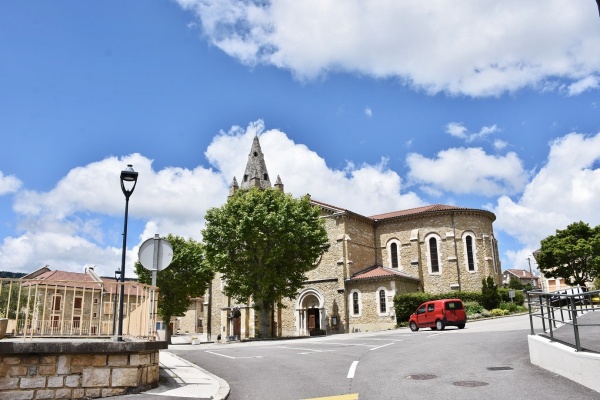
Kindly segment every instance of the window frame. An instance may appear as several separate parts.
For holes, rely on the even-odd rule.
[[[350,301],[351,307],[350,311],[351,311],[350,315],[353,317],[360,317],[362,314],[362,298],[360,290],[356,289],[353,289],[349,294]],[[357,309],[358,307],[358,311],[357,313]]]
[[[465,266],[465,270],[470,273],[476,273],[478,270],[476,243],[476,237],[474,233],[468,231],[463,233],[462,237],[464,257]],[[473,263],[473,269],[470,268],[469,255],[468,241],[469,237],[471,241],[471,255]]]
[[[386,288],[382,287],[379,287],[375,293],[376,302],[377,310],[378,315],[383,316],[387,316],[388,314],[389,308],[387,302],[387,292]],[[382,311],[382,307],[383,305],[384,309]],[[382,294],[383,292],[383,296],[382,298]]]
[[[441,240],[440,236],[434,233],[426,235],[425,240],[427,251],[427,261],[428,271],[430,275],[442,275],[443,268],[441,252],[441,245],[440,247]],[[432,258],[433,258],[431,242],[433,239],[436,245],[435,248],[437,263],[437,271],[433,271],[433,267]]]
[[[388,258],[388,264],[390,268],[395,269],[402,270],[401,255],[401,243],[398,239],[394,238],[389,240],[386,245]],[[396,255],[395,260],[392,253],[393,244],[396,248]],[[398,264],[394,267],[394,261]]]

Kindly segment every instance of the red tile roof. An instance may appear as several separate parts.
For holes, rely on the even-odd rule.
[[[420,279],[404,272],[380,266],[372,266],[356,273],[351,276],[350,280],[352,281],[368,279],[383,278],[387,277],[391,278],[395,278],[399,277],[416,281]]]
[[[528,271],[520,269],[507,269],[504,271],[510,273],[519,278],[525,279],[525,278],[529,279],[533,278],[535,279],[539,278],[538,276],[534,275],[533,275]]]
[[[425,213],[430,212],[442,211],[463,210],[471,210],[468,208],[438,204],[434,204],[410,209],[397,211],[386,213],[370,216],[370,218],[375,220],[379,220],[397,217],[413,215]]]

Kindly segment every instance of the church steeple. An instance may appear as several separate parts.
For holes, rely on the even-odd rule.
[[[255,136],[253,142],[248,159],[244,175],[240,187],[242,189],[248,189],[252,187],[258,187],[262,189],[270,188],[271,184],[270,180],[259,141],[258,136]]]

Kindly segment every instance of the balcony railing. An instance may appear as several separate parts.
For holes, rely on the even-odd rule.
[[[570,288],[551,292],[531,291],[527,292],[527,299],[529,307],[531,335],[540,335],[574,348],[578,351],[585,351],[600,352],[600,291],[587,291],[583,288]],[[539,321],[541,321],[541,331],[539,327]]]
[[[136,282],[84,281],[54,281],[30,279],[11,279],[1,278],[0,283],[0,318],[8,318],[7,336],[22,337],[114,337],[119,320],[119,295],[124,284],[123,337],[155,339],[155,324],[157,288]]]

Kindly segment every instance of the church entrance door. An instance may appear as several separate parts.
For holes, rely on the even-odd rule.
[[[308,321],[307,326],[309,332],[313,330],[319,330],[320,326],[319,309],[308,309],[307,312]]]
[[[237,337],[239,338],[241,334],[241,313],[239,310],[235,310],[233,314],[232,322],[233,326],[233,336]]]

